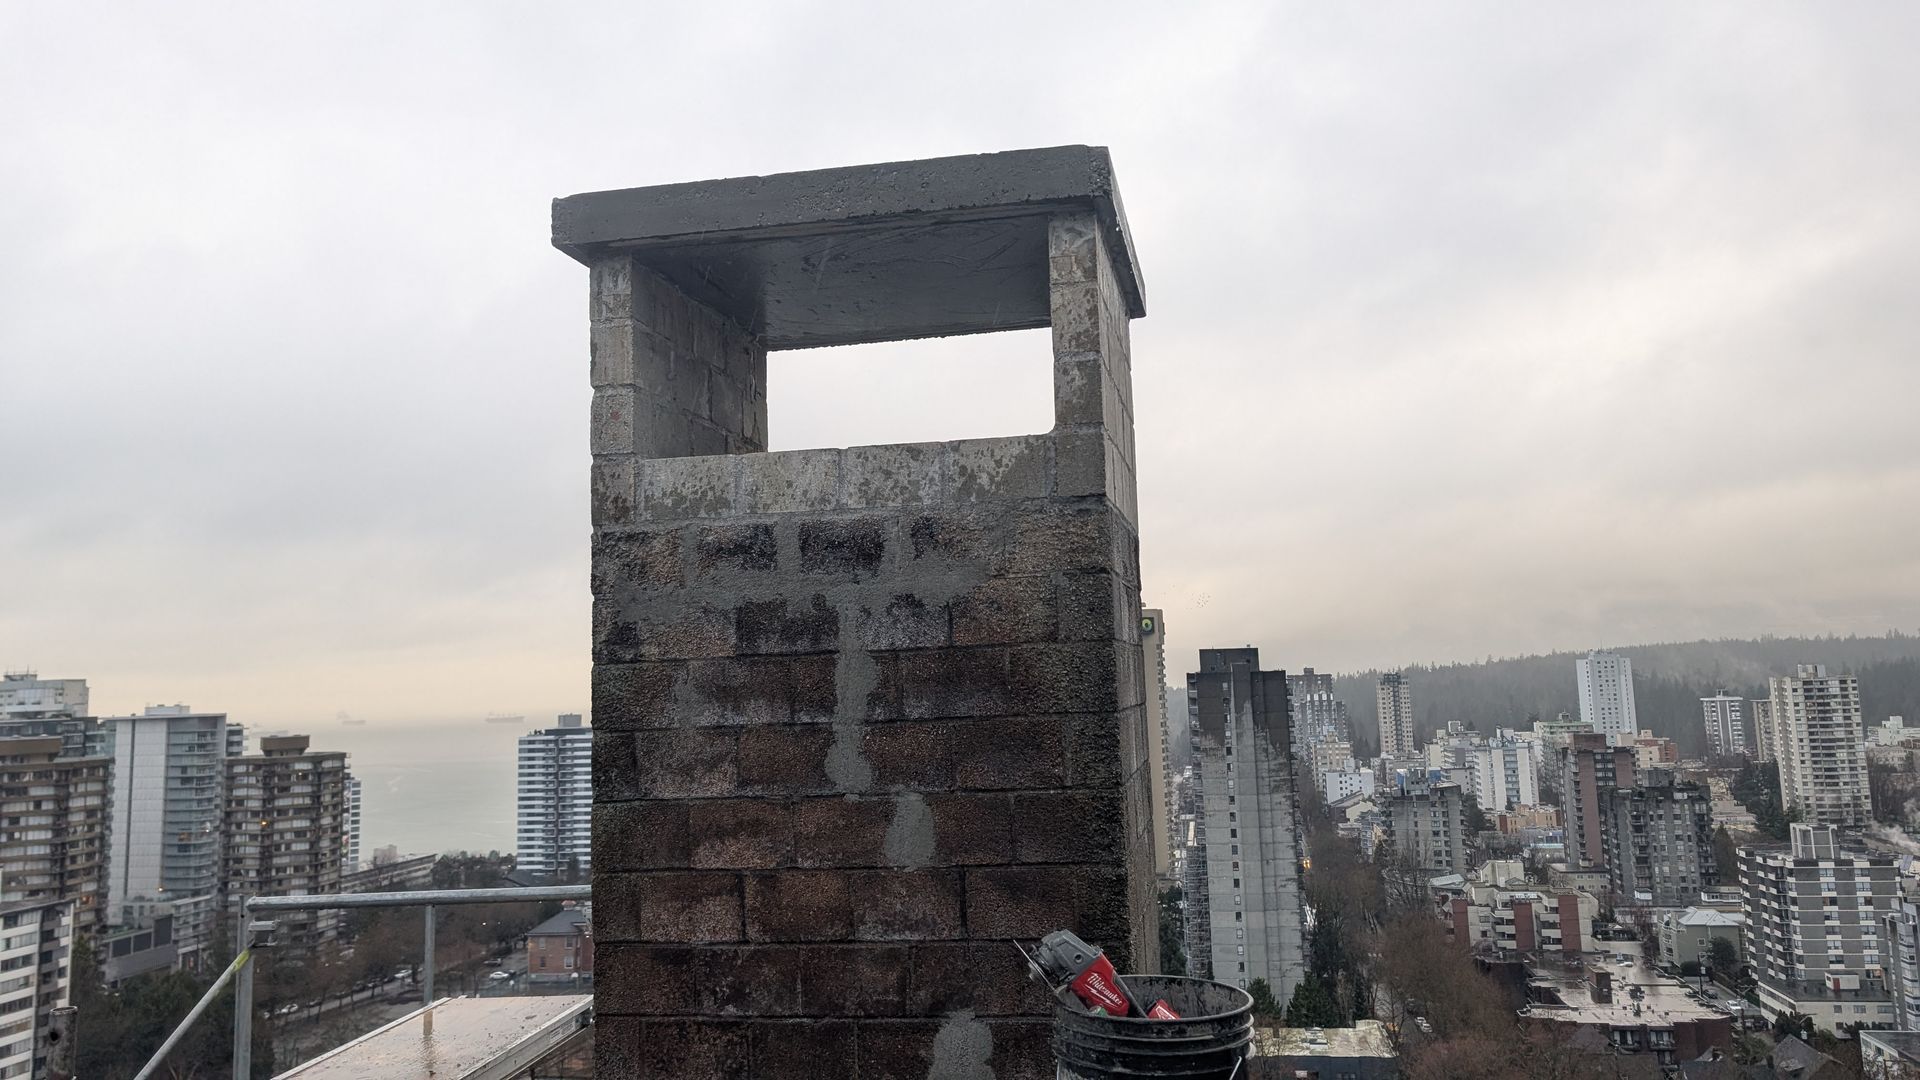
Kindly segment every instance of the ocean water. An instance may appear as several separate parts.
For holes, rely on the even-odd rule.
[[[513,851],[515,844],[517,738],[552,721],[529,718],[528,722],[493,724],[481,720],[398,722],[370,721],[362,726],[328,723],[306,729],[316,750],[346,750],[350,755],[349,768],[362,782],[362,859],[385,845],[396,845],[404,855],[455,851]]]

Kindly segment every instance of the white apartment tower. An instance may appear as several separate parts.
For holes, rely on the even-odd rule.
[[[1175,815],[1170,803],[1173,787],[1168,749],[1170,736],[1166,704],[1166,664],[1164,615],[1159,609],[1143,609],[1140,622],[1140,634],[1144,671],[1150,681],[1148,705],[1148,770],[1151,795],[1154,870],[1157,877],[1166,878],[1171,875]]]
[[[1799,665],[1796,675],[1775,677],[1770,680],[1774,756],[1779,762],[1783,809],[1799,812],[1802,822],[1843,827],[1862,827],[1870,823],[1871,815],[1864,740],[1865,732],[1856,678],[1828,674],[1824,665]]]
[[[341,873],[345,875],[357,872],[360,867],[362,785],[360,780],[349,772],[345,776],[345,805]]]
[[[1518,738],[1512,731],[1503,731],[1491,738],[1471,744],[1466,749],[1467,761],[1472,777],[1476,798],[1481,809],[1487,814],[1538,805],[1539,746],[1533,740]]]
[[[1743,715],[1744,699],[1730,694],[1722,688],[1716,695],[1700,699],[1711,753],[1717,756],[1746,755],[1749,750],[1745,720]]]
[[[536,875],[589,872],[591,865],[592,735],[579,714],[560,714],[555,727],[531,732],[518,740],[517,870]]]
[[[1381,675],[1377,688],[1377,701],[1382,757],[1411,756],[1418,748],[1410,686],[1405,676],[1399,672]]]
[[[110,718],[113,734],[113,776],[105,924],[112,926],[138,924],[141,910],[159,904],[175,904],[174,936],[184,958],[204,947],[209,938],[220,880],[225,756],[245,740],[241,727],[228,724],[225,714],[197,713],[183,705],[148,707],[142,715]]]
[[[1301,854],[1285,672],[1260,670],[1257,649],[1201,650],[1199,671],[1188,675],[1189,726],[1202,811],[1194,826],[1194,850],[1188,856],[1189,973],[1242,987],[1259,977],[1267,980],[1277,999],[1289,1000],[1305,973],[1305,926],[1301,887]]]
[[[1638,730],[1630,660],[1618,654],[1597,650],[1576,661],[1580,715],[1593,732],[1609,736],[1609,741],[1618,742],[1622,737],[1630,739]]]

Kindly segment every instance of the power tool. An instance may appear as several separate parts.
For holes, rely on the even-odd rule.
[[[1162,998],[1143,1011],[1103,952],[1066,930],[1058,930],[1045,936],[1030,955],[1021,950],[1027,957],[1032,975],[1051,986],[1065,983],[1092,1010],[1119,1017],[1145,1017],[1155,1019],[1179,1019],[1179,1014]]]

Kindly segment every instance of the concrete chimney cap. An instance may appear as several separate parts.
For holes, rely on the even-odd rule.
[[[1107,148],[1078,145],[581,193],[553,200],[552,243],[587,266],[621,252],[765,340],[770,349],[788,349],[1042,327],[1050,324],[1048,217],[1065,209],[1090,208],[1097,218],[1130,319],[1144,316],[1144,288]]]

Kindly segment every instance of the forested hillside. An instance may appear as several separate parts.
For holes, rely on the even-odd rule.
[[[1907,716],[1909,724],[1920,724],[1920,636],[1896,632],[1879,637],[1772,638],[1688,642],[1613,648],[1633,661],[1640,726],[1676,740],[1683,755],[1701,755],[1706,749],[1699,699],[1723,688],[1748,699],[1764,697],[1767,677],[1792,673],[1798,663],[1822,663],[1832,671],[1859,676],[1865,721],[1876,725],[1890,714]],[[1558,654],[1408,668],[1422,738],[1453,720],[1466,721],[1481,731],[1529,725],[1531,716],[1552,716],[1562,710],[1577,715],[1575,661],[1581,653]],[[1377,754],[1378,733],[1375,687],[1379,671],[1338,675],[1335,690],[1347,703],[1354,721],[1356,752]]]

